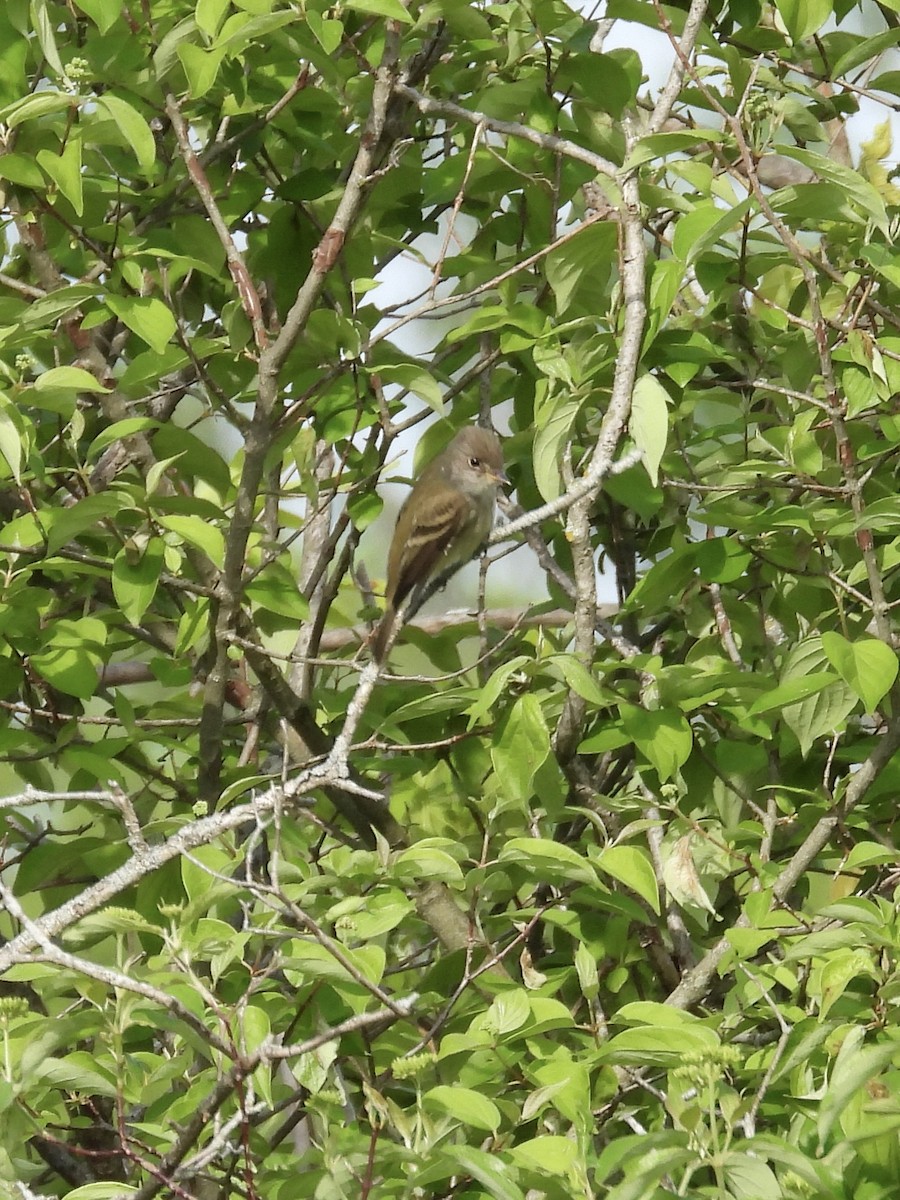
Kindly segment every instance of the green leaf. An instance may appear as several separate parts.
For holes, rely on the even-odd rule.
[[[51,19],[46,0],[31,0],[32,26],[36,34],[43,55],[54,72],[61,78],[66,75],[58,51],[55,34],[55,26],[56,14]]]
[[[599,685],[596,677],[572,654],[553,655],[548,661],[557,667],[569,688],[596,708],[602,708],[609,704],[610,698]]]
[[[45,680],[60,691],[79,698],[88,698],[96,693],[98,681],[98,669],[104,660],[108,637],[106,625],[97,618],[85,617],[76,620],[60,619],[53,624],[41,650],[31,656],[31,665]]]
[[[510,1149],[510,1159],[524,1168],[539,1173],[566,1176],[575,1162],[578,1155],[578,1147],[572,1138],[561,1135],[543,1135],[517,1144]]]
[[[346,7],[358,11],[376,15],[408,25],[413,24],[413,18],[398,0],[347,0]]]
[[[900,94],[900,71],[889,71],[878,74],[871,82],[870,87],[872,91],[884,91],[895,95]],[[872,39],[865,38],[864,41],[867,42]]]
[[[490,713],[494,705],[504,691],[510,676],[529,668],[532,664],[530,659],[518,655],[496,669],[487,682],[479,691],[477,698],[466,711],[469,717],[468,728],[472,729],[485,717]]]
[[[306,22],[326,54],[330,55],[334,53],[340,45],[343,38],[344,29],[342,21],[331,18],[324,18],[312,9],[308,7],[305,14]]]
[[[375,521],[384,509],[384,504],[380,496],[375,493],[361,493],[349,498],[347,505],[347,511],[355,528],[360,531],[364,530]]]
[[[887,235],[887,216],[883,200],[875,187],[851,168],[835,160],[797,146],[779,144],[778,149],[779,153],[797,161],[808,167],[821,179],[834,183],[841,188],[865,215],[870,219]]]
[[[724,1175],[728,1185],[728,1195],[736,1200],[783,1200],[785,1194],[776,1176],[770,1167],[752,1154],[730,1151],[724,1156],[723,1167]]]
[[[155,595],[164,559],[165,548],[161,538],[151,538],[141,554],[126,547],[121,550],[114,560],[112,572],[112,585],[116,602],[128,620],[134,624],[139,624]]]
[[[707,581],[721,583],[730,583],[744,576],[752,559],[752,554],[733,537],[706,538],[695,547],[695,562],[700,575]]]
[[[110,293],[106,297],[106,305],[123,323],[143,340],[158,354],[162,354],[176,330],[175,318],[163,302],[153,297],[118,296]]]
[[[628,599],[628,608],[638,612],[644,609],[654,611],[656,606],[677,600],[681,592],[695,579],[695,546],[688,544],[679,546],[652,566],[640,580]]]
[[[26,448],[23,444],[24,436],[21,416],[17,408],[5,393],[0,393],[0,455],[7,465],[11,476],[17,483],[21,482],[21,469]]]
[[[856,694],[845,683],[836,681],[823,688],[817,688],[812,696],[783,707],[782,718],[798,739],[802,755],[806,757],[815,741],[821,736],[833,733],[841,728],[844,720],[858,702]],[[820,637],[813,637],[797,643],[788,654],[782,674],[782,686],[796,679],[809,679],[819,673],[827,661]]]
[[[328,980],[344,985],[360,986],[350,972],[328,947],[309,940],[293,939],[286,948],[285,977],[294,984]],[[383,976],[386,954],[381,946],[372,944],[352,949],[343,947],[344,954],[360,974],[372,983],[379,983]]]
[[[757,715],[786,707],[795,704],[799,701],[818,694],[836,682],[836,676],[830,672],[817,672],[808,676],[790,679],[765,692],[755,700],[748,711],[750,715]]]
[[[559,1000],[551,997],[528,993],[528,998],[531,1011],[531,1019],[521,1031],[521,1037],[531,1037],[540,1033],[560,1029],[575,1030],[576,1023],[569,1008]]]
[[[644,340],[644,350],[649,347],[655,339],[660,328],[666,324],[684,278],[685,264],[676,258],[656,260],[652,262],[648,298],[648,324]]]
[[[158,80],[163,81],[178,61],[178,48],[182,42],[196,34],[197,29],[194,15],[191,14],[176,24],[165,33],[153,55],[154,68]]]
[[[578,748],[580,753],[603,754],[631,744],[631,739],[627,732],[623,729],[621,723],[605,725],[596,732],[590,735],[581,742]]]
[[[672,1130],[655,1133],[643,1129],[639,1135],[624,1135],[610,1140],[598,1158],[595,1178],[599,1181],[606,1181],[614,1174],[625,1173],[625,1179],[615,1187],[604,1188],[604,1200],[664,1200],[655,1184],[664,1176],[670,1176],[674,1172],[688,1171],[695,1163],[696,1151],[688,1146],[688,1133]]]
[[[162,515],[157,517],[158,525],[176,534],[178,538],[206,554],[211,561],[220,569],[224,566],[225,545],[223,535],[218,528],[198,516],[190,515]]]
[[[856,1093],[889,1066],[896,1054],[896,1048],[892,1042],[869,1045],[862,1044],[864,1029],[860,1026],[848,1028],[831,1071],[826,1092],[820,1104],[818,1120],[818,1133],[821,1152],[835,1123]]]
[[[690,725],[681,713],[673,710],[648,710],[632,706],[622,706],[622,719],[625,730],[636,746],[658,772],[660,782],[665,782],[676,774],[690,756],[693,740]]]
[[[874,268],[877,273],[885,278],[895,286],[900,286],[900,260],[893,251],[882,245],[873,243],[860,248],[860,252],[865,261]],[[850,368],[846,368],[842,374],[842,380],[847,378],[852,373]],[[865,378],[869,379],[869,365],[866,364]]]
[[[510,1168],[497,1156],[467,1145],[444,1145],[441,1151],[442,1156],[452,1165],[452,1173],[457,1174],[462,1173],[469,1176],[480,1184],[494,1200],[525,1200],[524,1193],[509,1177]]]
[[[244,1005],[241,1010],[241,1026],[243,1037],[242,1052],[251,1053],[255,1050],[271,1035],[271,1023],[265,1010],[255,1005]]]
[[[86,497],[65,509],[42,512],[42,521],[47,532],[47,553],[52,555],[68,543],[95,527],[97,523],[117,513],[125,501],[122,495],[112,491],[109,491]]]
[[[616,1013],[616,1020],[630,1025],[681,1028],[687,1025],[696,1025],[699,1019],[692,1014],[663,1003],[651,1001],[634,1001],[623,1005]]]
[[[458,862],[437,844],[438,839],[425,839],[400,852],[394,860],[394,871],[401,879],[428,880],[440,880],[449,884],[462,882],[463,874]]]
[[[570,399],[554,405],[549,415],[541,415],[533,445],[533,458],[535,481],[543,499],[550,502],[561,494],[560,466],[565,446],[570,436],[572,427],[582,406],[583,401]]]
[[[309,603],[300,593],[295,572],[278,562],[269,564],[262,573],[254,578],[245,588],[245,594],[254,606],[296,621],[298,624],[309,617]]]
[[[390,888],[380,893],[363,897],[353,897],[341,914],[357,939],[367,941],[378,938],[398,927],[416,908],[398,888]],[[329,916],[336,920],[334,908]]]
[[[819,1000],[819,1015],[823,1021],[834,1005],[841,999],[850,983],[860,975],[871,977],[876,973],[870,953],[864,949],[849,947],[845,949],[838,949],[828,955],[811,987],[811,995]]]
[[[499,856],[499,862],[511,861],[525,865],[540,878],[566,879],[591,885],[599,882],[591,864],[571,847],[548,839],[519,837],[510,839],[503,847]]]
[[[699,145],[721,142],[727,136],[721,131],[710,129],[704,129],[698,132],[682,131],[663,132],[640,138],[627,160],[626,166],[633,168],[658,159],[663,159],[673,155],[680,155],[687,150],[692,150]]]
[[[440,387],[432,375],[424,368],[412,363],[401,363],[399,364],[388,364],[373,369],[376,374],[380,375],[385,384],[395,384],[419,397],[437,414],[444,416],[444,399]]]
[[[145,417],[131,417],[115,422],[101,431],[91,443],[87,452],[87,461],[95,461],[106,447],[118,441],[123,440],[135,434],[159,428],[159,422],[151,418]]]
[[[835,684],[799,704],[786,707],[783,711],[783,719],[798,739],[802,755],[806,757],[816,740],[820,737],[840,731],[846,718],[856,705],[857,698],[850,688],[840,684]]]
[[[599,979],[598,966],[595,958],[583,943],[579,941],[574,961],[581,991],[585,998],[591,1001],[595,1000],[599,992]]]
[[[79,0],[79,8],[95,23],[101,34],[106,34],[122,14],[122,8],[120,0],[84,0],[83,3]]]
[[[250,46],[267,38],[272,33],[283,26],[295,23],[296,17],[292,11],[264,11],[251,17],[246,11],[233,14],[226,19],[214,48],[224,50],[228,56],[240,55]],[[249,7],[245,0],[238,7]]]
[[[814,1194],[817,1189],[825,1196],[832,1188],[833,1177],[823,1163],[818,1162],[790,1143],[788,1139],[767,1135],[759,1135],[749,1139],[742,1139],[742,1145],[750,1152],[762,1159],[776,1163],[796,1173],[799,1178],[808,1182]]]
[[[530,346],[546,332],[547,320],[536,306],[519,303],[513,303],[509,305],[485,305],[476,311],[474,315],[461,325],[453,327],[452,334],[453,341],[469,339],[475,334],[498,330],[504,331],[513,330],[518,331],[523,335],[520,342]]]
[[[39,150],[36,157],[38,163],[70,204],[80,218],[84,210],[82,164],[82,144],[79,136],[70,135],[61,153],[55,153],[45,149]]]
[[[156,158],[156,146],[153,134],[144,118],[131,104],[112,93],[106,92],[96,99],[98,113],[105,113],[119,129],[133,150],[139,166],[145,173],[154,165]]]
[[[877,842],[864,841],[854,843],[844,863],[844,869],[848,872],[871,865],[880,865],[896,861],[896,851]]]
[[[528,994],[524,988],[515,987],[502,992],[493,999],[488,1009],[479,1020],[478,1025],[489,1030],[493,1037],[499,1037],[522,1029],[531,1016],[531,1006]]]
[[[714,1030],[700,1025],[682,1025],[678,1027],[643,1027],[628,1029],[614,1036],[603,1049],[602,1057],[619,1064],[653,1066],[672,1068],[682,1062],[686,1055],[707,1053],[718,1047],[719,1042]]]
[[[99,934],[120,933],[152,933],[164,937],[164,928],[149,921],[139,913],[133,910],[117,906],[112,908],[106,908],[82,918],[74,928],[66,931],[66,939],[81,943],[94,938]]]
[[[614,118],[620,118],[624,109],[634,102],[636,90],[640,83],[642,74],[640,62],[634,50],[620,49],[610,53],[596,52],[562,59],[557,77],[558,84],[567,88],[574,84],[575,91],[586,98],[592,106],[609,113]]]
[[[168,472],[173,465],[179,460],[180,456],[174,456],[173,458],[167,459],[159,459],[154,462],[147,472],[145,478],[147,495],[150,496],[156,493],[162,479]]]
[[[819,30],[828,18],[833,15],[833,0],[776,0],[777,10],[792,40],[796,44],[804,42]],[[840,78],[835,72],[831,77]]]
[[[527,810],[535,775],[551,753],[550,735],[538,700],[530,693],[517,699],[507,720],[491,749],[491,757],[500,787],[509,800]]]
[[[557,247],[547,255],[545,269],[548,282],[555,296],[557,316],[563,316],[573,305],[575,300],[582,294],[594,294],[607,277],[615,254],[615,229],[612,222],[599,222],[585,227],[577,236]]]
[[[553,380],[568,391],[574,387],[574,378],[570,362],[554,337],[535,343],[532,339],[513,333],[501,338],[501,349],[505,352],[514,352],[530,346],[534,364],[538,371],[549,380]],[[536,414],[536,421],[538,425],[542,424],[546,406],[542,403]]]
[[[665,389],[653,375],[645,374],[638,379],[633,390],[629,427],[631,435],[642,454],[645,467],[654,487],[658,484],[659,468],[666,446],[668,434],[668,412],[669,396]]]
[[[736,227],[753,206],[753,197],[749,197],[724,211],[711,201],[698,204],[692,211],[679,219],[675,227],[672,245],[674,254],[686,265],[695,261],[723,235]]]
[[[230,7],[230,0],[198,0],[195,10],[195,17],[198,28],[211,37],[215,37]]]
[[[0,156],[0,178],[4,178],[36,191],[43,191],[46,187],[46,179],[33,158],[13,153],[9,153]]]
[[[895,28],[873,35],[865,35],[854,38],[854,44],[838,58],[830,69],[830,78],[838,80],[857,67],[864,64],[872,63],[887,50],[900,43],[900,29]],[[878,79],[874,79],[869,86],[876,90],[879,86]],[[799,6],[803,0],[793,0]]]
[[[48,327],[84,304],[89,300],[100,295],[99,289],[91,285],[78,284],[58,289],[35,301],[22,316],[22,325],[29,329],[39,329]]]
[[[34,384],[35,390],[39,392],[47,392],[56,390],[94,393],[108,393],[110,389],[101,384],[94,375],[82,368],[71,366],[51,368],[39,375]]]
[[[35,120],[39,117],[73,107],[72,97],[63,93],[49,90],[35,93],[13,102],[0,109],[0,120],[12,129],[30,120]]]
[[[53,1083],[66,1090],[89,1092],[108,1097],[116,1096],[115,1085],[106,1075],[96,1069],[90,1055],[81,1051],[76,1051],[61,1058],[49,1057],[43,1061],[35,1071],[35,1076],[47,1083]]]
[[[593,860],[600,871],[608,874],[640,896],[659,915],[660,909],[658,885],[654,869],[648,855],[636,847],[624,845],[605,847]]]
[[[221,455],[221,450],[210,446],[190,431],[168,422],[157,429],[152,439],[153,449],[159,458],[178,459],[180,475],[188,477],[195,477],[207,484],[222,497],[227,493],[231,482],[228,467]]]
[[[894,684],[898,671],[897,653],[883,642],[875,638],[863,638],[852,643],[836,632],[822,633],[822,647],[828,659],[844,680],[862,701],[867,713],[874,712],[880,702]]]
[[[424,1093],[422,1099],[426,1106],[435,1107],[464,1124],[489,1132],[497,1130],[501,1123],[501,1113],[493,1102],[475,1090],[457,1085],[450,1086],[439,1085]]]
[[[212,88],[227,52],[225,45],[218,45],[212,48],[205,48],[184,40],[177,46],[177,54],[187,77],[191,96],[197,98],[202,97]]]

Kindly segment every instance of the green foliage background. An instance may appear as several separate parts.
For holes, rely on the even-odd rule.
[[[0,1188],[11,1196],[344,1197],[874,1198],[895,1196],[900,1154],[895,810],[900,775],[895,606],[900,602],[900,322],[890,116],[900,96],[896,5],[808,2],[666,5],[620,0],[586,16],[561,3],[230,0],[7,0],[0,8],[0,742]],[[511,478],[552,599],[538,610],[407,628],[392,661],[417,673],[375,678],[362,643],[376,606],[355,550],[382,505],[374,489],[400,435],[437,410],[424,450],[496,409]],[[435,285],[385,311],[368,294],[396,258],[424,261]],[[404,353],[393,335],[423,317],[451,318],[433,356]],[[641,55],[648,29],[670,38],[673,71],[664,89],[648,87]],[[885,113],[871,140],[851,155],[846,124],[862,104]],[[622,601],[611,625],[597,605],[596,564],[614,569]],[[621,25],[634,49],[603,49]]]

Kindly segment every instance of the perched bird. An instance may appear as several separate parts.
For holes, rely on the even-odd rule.
[[[507,483],[500,442],[495,432],[471,425],[459,431],[445,449],[423,469],[399,513],[389,552],[385,613],[374,635],[373,654],[381,661],[397,613],[409,595],[415,605],[429,583],[442,581],[473,557],[487,538],[493,524],[495,503],[500,487]]]

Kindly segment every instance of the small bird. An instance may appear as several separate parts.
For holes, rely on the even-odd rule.
[[[495,503],[499,489],[507,483],[500,442],[494,431],[471,425],[459,431],[446,448],[423,469],[399,513],[389,552],[385,613],[373,637],[373,655],[381,662],[397,612],[411,594],[415,605],[429,583],[442,581],[472,558],[485,541],[493,525]]]

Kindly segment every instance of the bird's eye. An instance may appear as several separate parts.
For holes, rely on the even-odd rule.
[[[469,465],[474,469],[480,468],[480,461],[477,457],[473,456],[469,460]]]

